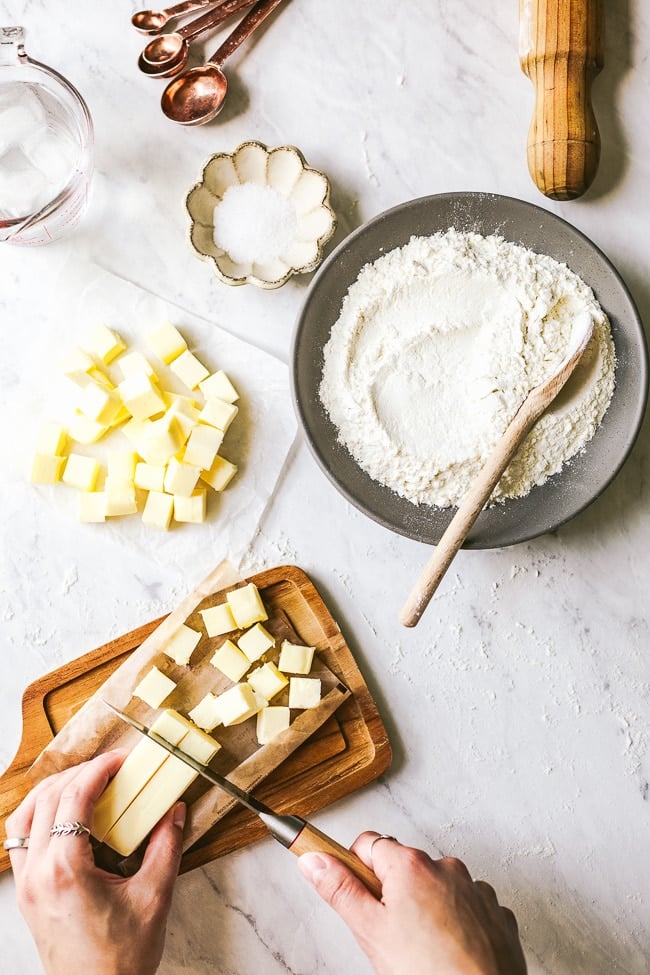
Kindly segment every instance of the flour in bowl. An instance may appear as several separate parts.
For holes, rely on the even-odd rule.
[[[615,378],[615,355],[609,322],[589,287],[565,265],[498,237],[451,230],[428,237],[416,237],[363,268],[347,293],[325,349],[320,398],[338,433],[338,438],[368,475],[412,502],[446,507],[455,505],[464,497],[502,433],[531,389],[549,377],[565,356],[576,316],[587,310],[594,319],[594,335],[571,379],[528,436],[495,489],[491,502],[522,496],[556,472],[592,438],[611,400]]]

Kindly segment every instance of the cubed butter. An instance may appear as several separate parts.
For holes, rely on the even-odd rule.
[[[259,591],[254,583],[250,583],[242,587],[230,591],[227,595],[227,600],[238,628],[245,629],[257,622],[263,622],[269,618],[261,598]]]
[[[94,807],[91,834],[101,842],[113,826],[168,757],[168,752],[155,742],[147,738],[142,738],[127,756],[118,771],[99,798]],[[157,717],[150,728],[173,745],[178,745],[187,734],[189,722],[172,710],[167,710]]]
[[[162,703],[172,692],[176,686],[175,682],[170,678],[159,670],[156,666],[152,666],[133,691],[133,696],[138,697],[153,708],[158,708]]]
[[[228,461],[221,456],[217,455],[214,459],[213,463],[210,469],[201,472],[201,479],[218,492],[224,490],[237,472],[237,466]]]
[[[58,424],[49,423],[43,426],[39,432],[36,442],[36,453],[46,455],[62,455],[66,447],[68,438],[66,429]]]
[[[220,370],[200,382],[199,387],[206,399],[219,399],[228,403],[234,403],[240,396],[227,375],[223,370]]]
[[[194,490],[200,475],[200,468],[180,461],[172,457],[167,466],[164,481],[164,489],[167,493],[184,497],[189,498]]]
[[[165,530],[169,529],[173,514],[173,496],[162,492],[150,491],[147,496],[142,516],[142,520],[144,524],[160,529]]]
[[[93,491],[95,487],[100,470],[99,462],[94,458],[88,457],[70,452],[66,462],[62,477],[63,482],[69,485],[85,491]]]
[[[90,444],[99,440],[109,430],[108,426],[88,418],[81,411],[77,410],[70,421],[68,427],[68,433],[71,440],[84,444]]]
[[[107,463],[107,470],[108,478],[116,485],[133,485],[134,477],[136,462],[136,454],[131,451],[119,451],[113,450],[108,452]]]
[[[275,640],[273,636],[263,627],[261,623],[257,623],[243,634],[237,642],[238,647],[246,656],[250,662],[256,661],[268,650],[274,646]]]
[[[65,356],[62,365],[63,375],[77,385],[86,385],[88,374],[95,367],[95,363],[91,356],[82,349],[77,347]]]
[[[206,731],[210,731],[222,723],[222,719],[219,704],[219,697],[210,692],[208,692],[193,709],[188,712],[191,720],[198,726]]]
[[[202,423],[211,425],[225,433],[238,413],[238,406],[218,399],[209,399],[201,411],[199,417]]]
[[[248,669],[250,665],[250,661],[231,640],[226,640],[217,650],[211,658],[210,663],[234,683],[236,683],[241,679]]]
[[[220,430],[200,423],[191,430],[185,449],[183,457],[184,462],[195,466],[202,470],[207,470],[211,468],[223,439],[223,434]]]
[[[201,639],[201,633],[191,628],[185,624],[181,624],[163,649],[164,653],[172,659],[179,665],[184,666],[188,664],[192,654]]]
[[[87,418],[106,426],[111,424],[122,407],[120,397],[113,391],[106,388],[98,383],[90,381],[84,388],[78,402],[79,409]]]
[[[138,509],[134,484],[126,484],[119,482],[115,482],[114,478],[108,477],[105,483],[104,491],[106,498],[106,505],[105,514],[110,517],[126,515],[136,513]]]
[[[160,326],[147,334],[146,339],[148,345],[154,352],[164,363],[169,364],[187,349],[187,344],[179,331],[169,322],[165,322]]]
[[[289,728],[290,724],[290,708],[281,706],[268,706],[258,711],[256,730],[258,743],[261,745],[267,744],[283,731]]]
[[[134,373],[122,381],[117,388],[122,401],[125,407],[134,418],[141,420],[153,417],[163,413],[166,408],[162,395],[149,376],[143,373]]]
[[[228,603],[224,603],[205,610],[200,611],[207,634],[210,638],[230,632],[238,628]]]
[[[63,457],[36,453],[33,457],[29,477],[30,481],[35,484],[56,484],[60,479],[67,460]]]
[[[191,389],[198,387],[199,383],[208,377],[209,371],[192,352],[186,349],[170,363],[170,368],[185,386]]]
[[[315,648],[307,646],[293,644],[286,640],[284,640],[281,646],[278,667],[280,671],[305,675],[309,673],[312,666]]]
[[[217,697],[217,706],[222,722],[226,726],[239,723],[256,714],[259,709],[259,705],[254,693],[253,687],[247,683],[240,683],[235,685]]]
[[[318,678],[300,677],[291,677],[289,688],[289,708],[304,709],[315,707],[321,701],[321,680]]]
[[[136,450],[148,463],[156,465],[165,465],[182,447],[184,443],[184,436],[176,418],[166,413],[163,417],[148,423],[143,432]]]
[[[289,684],[287,677],[279,671],[276,665],[272,662],[268,662],[263,664],[248,675],[248,682],[255,690],[269,701],[285,687]]]
[[[98,523],[105,522],[107,511],[107,497],[104,491],[83,491],[79,493],[79,521],[85,523]]]
[[[124,380],[135,374],[143,374],[155,382],[158,381],[155,371],[143,354],[138,351],[132,351],[121,357],[119,361],[118,367]]]
[[[174,520],[180,523],[192,523],[196,524],[205,522],[207,509],[207,494],[206,490],[200,489],[195,489],[190,497],[174,495]]]
[[[90,332],[87,340],[85,346],[86,351],[100,360],[107,365],[123,351],[125,350],[126,346],[118,333],[104,325],[101,324],[94,327]]]
[[[166,469],[164,465],[155,465],[144,462],[138,462],[135,467],[134,480],[135,487],[148,491],[154,491],[163,492],[164,488],[164,477]]]
[[[153,421],[148,419],[142,420],[137,420],[129,415],[129,418],[121,428],[121,432],[123,433],[139,455],[142,455],[140,448],[145,436],[153,425]]]

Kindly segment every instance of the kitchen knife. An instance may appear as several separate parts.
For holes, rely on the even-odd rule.
[[[275,839],[296,856],[309,852],[319,852],[329,854],[337,858],[353,872],[376,898],[381,899],[381,885],[376,875],[353,853],[319,830],[303,818],[295,815],[280,815],[265,804],[227,779],[188,755],[180,748],[171,744],[139,721],[116,708],[108,702],[103,702],[121,719],[193,769],[212,784],[222,789],[258,816]]]

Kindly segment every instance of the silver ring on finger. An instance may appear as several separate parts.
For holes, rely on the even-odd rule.
[[[27,849],[29,845],[29,837],[9,837],[3,841],[3,849],[6,851],[17,849]]]
[[[383,840],[388,840],[394,842],[398,842],[395,836],[387,834],[380,834],[374,838],[371,842],[369,850],[369,855],[372,862],[372,855],[374,846],[378,841]]]
[[[55,836],[59,837],[64,836],[73,836],[90,835],[91,831],[86,825],[78,821],[73,822],[66,822],[54,824],[50,830],[50,836]]]

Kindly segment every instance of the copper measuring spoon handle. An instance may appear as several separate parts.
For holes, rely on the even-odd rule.
[[[220,68],[234,52],[274,9],[283,0],[259,0],[256,4],[242,20],[214,54],[207,60],[206,64],[212,64]]]
[[[202,33],[216,26],[226,19],[240,8],[251,4],[252,0],[225,0],[225,2],[221,2],[216,9],[213,9],[191,21],[176,31],[177,35],[188,41],[193,40]]]
[[[217,0],[182,0],[184,1],[159,11],[149,10],[142,10],[133,14],[131,22],[135,29],[142,33],[156,33],[162,30],[170,21],[194,10],[214,5]]]

